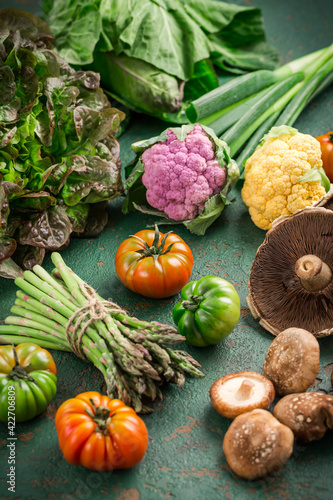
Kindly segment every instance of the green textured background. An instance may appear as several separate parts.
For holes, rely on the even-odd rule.
[[[215,347],[200,349],[184,346],[201,362],[207,377],[202,380],[188,379],[183,389],[172,386],[164,388],[164,400],[155,404],[154,414],[143,418],[149,431],[149,448],[143,461],[132,470],[100,473],[72,466],[64,460],[58,446],[54,417],[56,410],[64,400],[87,390],[100,390],[103,381],[98,371],[88,364],[67,353],[53,353],[58,369],[58,395],[45,413],[31,421],[17,426],[17,461],[16,468],[17,486],[15,494],[8,492],[5,478],[7,461],[6,426],[0,426],[0,498],[59,499],[97,500],[108,498],[119,500],[159,500],[173,498],[185,500],[218,499],[285,499],[324,500],[332,498],[333,480],[333,433],[328,433],[323,440],[305,446],[296,444],[292,457],[281,471],[268,478],[253,482],[238,479],[229,469],[222,451],[222,438],[230,422],[217,414],[210,404],[208,390],[216,379],[230,372],[245,370],[260,371],[272,336],[263,330],[251,316],[246,306],[247,282],[251,265],[258,247],[264,239],[265,233],[254,226],[240,198],[239,190],[235,189],[236,201],[203,237],[192,236],[184,227],[174,227],[192,248],[194,256],[193,280],[209,274],[222,276],[234,284],[241,298],[242,316],[236,329],[225,342]],[[152,220],[141,214],[122,216],[119,200],[111,204],[109,224],[96,240],[73,240],[63,256],[67,263],[105,298],[113,298],[131,313],[143,318],[172,322],[171,311],[179,296],[157,301],[138,296],[123,287],[115,275],[113,258],[119,243],[129,235],[145,227]],[[268,39],[280,50],[283,63],[333,43],[333,0],[258,0],[252,3],[263,9]],[[295,124],[300,131],[314,135],[333,129],[333,87],[310,105]],[[142,116],[136,116],[127,132],[120,140],[124,165],[133,157],[129,146],[133,141],[157,134],[165,128],[164,123]],[[314,390],[331,391],[330,376],[333,366],[333,339],[321,339],[321,368]],[[0,320],[6,317],[15,298],[15,283],[0,278]],[[31,0],[1,1],[1,7],[19,7],[38,13],[38,2]],[[48,256],[44,264],[49,271],[52,267]],[[237,2],[252,5],[251,0]]]

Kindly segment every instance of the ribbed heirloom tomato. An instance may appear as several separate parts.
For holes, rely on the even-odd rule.
[[[189,280],[191,275],[193,264],[193,256],[191,250],[181,237],[171,232],[166,234],[160,233],[156,225],[154,230],[141,230],[121,243],[117,251],[115,258],[115,263],[117,275],[125,286],[131,290],[144,296],[154,298],[164,298],[177,294]]]
[[[117,399],[112,400],[108,397],[93,391],[80,394],[74,398],[66,401],[60,406],[56,414],[55,423],[58,435],[60,447],[66,460],[70,463],[76,465],[81,465],[87,468],[101,471],[117,469],[126,469],[134,466],[142,460],[148,447],[148,434],[145,424],[132,408],[128,407],[121,401]]]
[[[15,347],[11,345],[0,346],[0,420],[7,422],[11,414],[15,413],[15,418],[17,422],[21,422],[29,420],[33,418],[45,410],[49,404],[55,397],[57,388],[56,366],[50,353],[46,350],[32,343],[23,343]]]

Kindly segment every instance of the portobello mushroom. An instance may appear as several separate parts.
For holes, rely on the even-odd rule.
[[[308,207],[290,216],[283,216],[275,221],[272,228],[267,234],[264,242],[259,248],[252,266],[249,281],[249,294],[247,298],[248,305],[253,316],[260,319],[260,324],[267,330],[275,335],[290,327],[303,328],[317,337],[332,335],[333,331],[333,211],[320,207]]]

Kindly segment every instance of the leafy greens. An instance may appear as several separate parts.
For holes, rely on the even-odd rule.
[[[82,235],[95,236],[102,230],[107,221],[105,202],[122,194],[119,145],[114,136],[125,115],[120,111],[112,107],[100,86],[99,75],[91,71],[76,71],[53,51],[53,38],[47,25],[34,15],[15,9],[3,9],[0,13],[0,276],[16,277],[24,270],[41,263],[47,250],[61,249],[67,246],[72,232]]]
[[[85,66],[92,64],[91,68],[101,73],[102,83],[120,102],[137,111],[149,113],[164,119],[179,122],[179,116],[170,114],[179,111],[182,100],[190,101],[219,86],[212,63],[219,67],[232,73],[240,73],[258,69],[273,69],[278,63],[278,52],[266,42],[261,9],[241,6],[216,0],[130,0],[44,0],[43,7],[53,34],[56,38],[56,47],[60,55],[72,64]],[[85,43],[80,43],[84,37]]]

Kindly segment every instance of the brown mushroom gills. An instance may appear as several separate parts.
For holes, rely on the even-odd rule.
[[[304,256],[297,260],[295,267],[295,271],[300,279],[301,283],[305,289],[311,292],[317,292],[326,288],[330,283],[332,279],[332,274],[331,270],[328,265],[324,262],[318,257],[314,255],[309,254]]]
[[[293,432],[296,440],[304,442],[308,442],[322,438],[328,429],[333,429],[333,396],[325,394],[312,392],[307,393],[293,394],[286,396],[279,401],[274,408],[273,415],[283,424],[289,427]]]
[[[303,392],[307,390],[314,382],[319,372],[320,364],[320,348],[317,339],[310,333],[304,329],[296,328],[290,328],[280,333],[269,346],[265,359],[263,367],[263,375],[273,382],[276,392],[280,395]]]
[[[315,255],[333,271],[333,211],[323,208],[311,207],[282,220],[267,233],[264,243],[259,247],[251,270],[249,282],[249,290],[250,294],[247,300],[252,313],[256,317],[261,318],[260,322],[264,327],[275,335],[292,326],[302,328],[319,337],[333,334],[333,278],[325,288],[318,292],[309,292],[303,285],[295,269],[296,263],[302,256]]]
[[[257,409],[252,411],[238,416],[231,424],[225,435],[223,443],[223,450],[230,468],[239,476],[246,479],[254,480],[265,476],[280,469],[288,459],[292,453],[294,439],[292,431],[286,426],[282,424],[267,411],[261,409]]]

